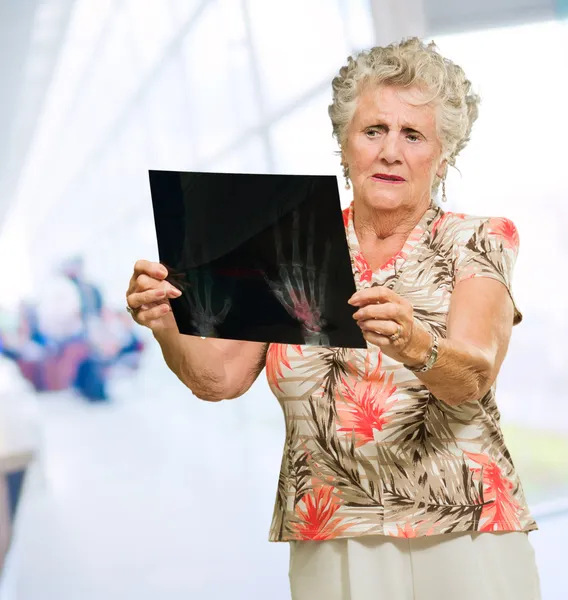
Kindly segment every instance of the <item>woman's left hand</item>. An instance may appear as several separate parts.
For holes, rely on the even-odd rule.
[[[391,290],[382,286],[375,286],[357,291],[348,302],[359,309],[353,315],[362,331],[366,341],[381,348],[383,352],[395,360],[408,364],[421,364],[421,359],[427,351],[429,334],[423,328],[418,326],[414,318],[414,311],[411,303]],[[424,349],[419,348],[425,345]]]

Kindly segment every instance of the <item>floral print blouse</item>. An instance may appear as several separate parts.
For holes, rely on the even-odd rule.
[[[538,528],[528,509],[522,486],[503,437],[494,386],[482,399],[452,407],[435,398],[413,373],[369,343],[366,350],[273,344],[268,349],[266,368],[268,381],[285,414],[286,436],[269,541],[320,540],[376,534],[407,538],[457,532],[529,531]],[[353,225],[353,205],[343,212],[357,290],[374,285],[386,285],[413,304],[415,317],[444,338],[452,291],[456,283],[470,277],[490,277],[503,283],[509,291],[519,243],[516,227],[509,219],[481,217],[445,212],[433,201],[398,254],[373,273],[361,253]],[[514,325],[523,319],[515,305]]]

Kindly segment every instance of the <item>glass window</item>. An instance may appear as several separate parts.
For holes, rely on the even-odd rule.
[[[2,291],[2,297],[0,301],[0,318],[7,317],[5,311],[15,311],[20,301],[32,294],[34,285],[32,273],[33,256],[30,252],[30,230],[28,220],[25,215],[18,211],[13,211],[9,209],[2,223],[0,239],[0,256],[4,257],[2,264],[2,276],[3,280]],[[8,294],[8,281],[10,289]]]
[[[169,0],[172,15],[176,25],[180,25],[195,14],[199,6],[203,5],[203,0]]]
[[[343,21],[347,39],[349,46],[354,52],[372,47],[375,42],[375,35],[373,23],[373,19],[369,0],[339,0],[339,5],[341,17]]]
[[[65,127],[61,131],[65,141],[65,153],[73,163],[82,166],[101,145],[107,143],[117,125],[121,126],[120,119],[141,82],[133,61],[131,39],[123,11],[118,10],[109,16],[103,39],[93,49],[96,54],[83,75],[84,79],[81,83],[81,89]]]
[[[182,46],[182,54],[187,76],[188,108],[192,134],[192,142],[197,151],[197,159],[201,161],[216,154],[229,145],[243,132],[258,122],[259,115],[250,68],[250,57],[246,41],[244,24],[239,2],[235,0],[211,1],[203,11],[196,26],[190,30]]]
[[[276,166],[279,172],[288,173],[294,173],[333,174],[339,169],[340,159],[335,153],[339,148],[335,140],[332,136],[332,125],[327,111],[331,100],[331,82],[328,90],[322,92],[276,123],[271,129]]]
[[[139,185],[144,185],[146,190],[148,187],[147,170],[153,167],[153,159],[154,155],[151,129],[148,125],[149,121],[145,104],[140,103],[134,106],[115,141],[119,153],[121,168],[121,177],[124,182],[124,186],[128,187],[125,191],[124,201],[130,204],[133,199],[139,192]],[[132,188],[134,182],[138,182],[135,189]]]
[[[345,62],[350,50],[341,13],[336,0],[290,0],[284,3],[273,3],[262,0],[246,0],[250,17],[255,55],[258,66],[268,110],[272,111],[281,108],[317,85],[327,77],[332,77]]]
[[[39,123],[32,151],[34,156],[44,153],[52,157],[54,140],[60,143],[62,138],[69,132],[69,126],[74,117],[75,110],[84,91],[82,87],[84,74],[90,67],[96,42],[109,18],[109,11],[112,0],[102,0],[95,5],[89,0],[78,0],[75,5],[59,61],[56,66],[46,99],[45,108]]]
[[[244,139],[226,154],[205,163],[203,171],[218,172],[265,173],[268,169],[265,147],[259,135]]]
[[[105,33],[105,37],[97,51],[96,57],[93,62],[83,92],[80,96],[82,103],[81,119],[83,124],[94,127],[98,134],[89,139],[96,139],[106,135],[116,119],[121,115],[125,105],[130,102],[140,83],[141,72],[134,58],[132,33],[129,28],[128,17],[121,9],[112,13]]]
[[[123,0],[125,13],[132,33],[131,37],[134,43],[136,58],[141,68],[141,72],[146,72],[162,55],[166,46],[176,31],[176,25],[171,11],[166,9],[162,2],[141,2],[137,0]]]
[[[153,168],[169,170],[186,170],[190,167],[194,152],[193,143],[193,133],[191,125],[190,112],[185,79],[185,73],[180,63],[177,55],[172,55],[162,67],[159,74],[153,81],[143,101],[143,109],[146,115],[144,125],[148,130]]]

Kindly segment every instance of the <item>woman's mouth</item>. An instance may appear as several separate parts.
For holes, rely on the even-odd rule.
[[[376,173],[371,177],[375,180],[388,183],[394,184],[398,184],[402,183],[406,180],[399,176],[383,173]]]

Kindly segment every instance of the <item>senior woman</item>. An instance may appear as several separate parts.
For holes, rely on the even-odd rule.
[[[479,100],[461,68],[415,37],[351,57],[333,81],[333,103],[328,110],[339,145],[348,188],[352,183],[353,203],[343,214],[357,291],[349,301],[367,342],[367,350],[254,343],[182,336],[178,331],[167,300],[180,294],[165,281],[166,269],[158,263],[137,262],[126,297],[136,322],[151,327],[170,369],[201,399],[212,401],[239,397],[248,390],[265,365],[270,386],[285,411],[286,437],[270,540],[291,542],[290,578],[293,600],[479,600],[532,600],[540,598],[538,575],[528,532],[536,528],[503,437],[494,384],[508,347],[512,326],[522,321],[511,294],[511,278],[520,240],[511,220],[445,212],[432,200],[441,182],[445,200],[445,174],[469,139]]]

